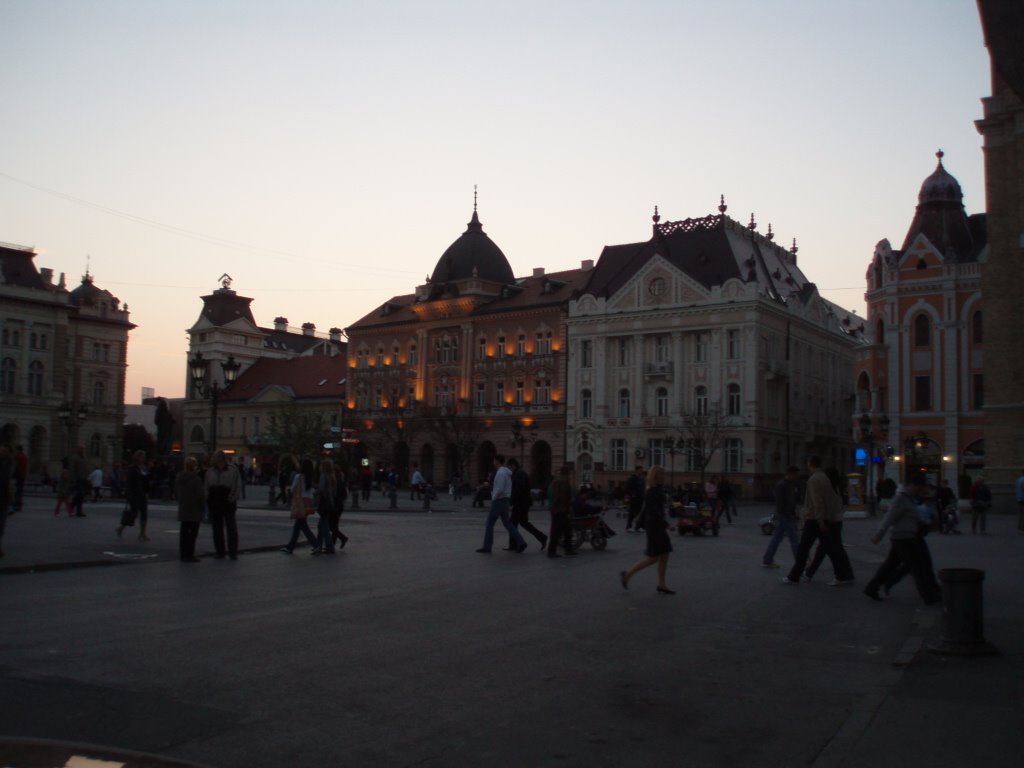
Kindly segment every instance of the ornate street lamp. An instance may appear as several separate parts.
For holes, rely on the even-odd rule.
[[[528,425],[523,423],[520,419],[516,419],[511,426],[512,438],[512,445],[520,447],[520,466],[522,466],[525,460],[525,443],[532,442],[537,439],[538,432],[538,428],[535,422],[531,421]]]
[[[236,379],[240,369],[241,365],[235,361],[233,355],[229,355],[227,361],[221,363],[224,381],[223,388],[217,381],[207,382],[209,361],[205,359],[200,350],[189,362],[190,373],[194,390],[200,396],[211,400],[212,408],[209,447],[210,452],[216,451],[217,423],[217,416],[219,400],[221,396],[229,390]]]
[[[865,444],[867,451],[865,481],[867,485],[866,492],[869,514],[875,516],[877,501],[874,459],[875,453],[876,437],[880,438],[881,444],[885,444],[888,438],[890,419],[885,413],[878,418],[878,435],[873,430],[873,422],[871,416],[865,411],[858,420],[861,441]],[[884,478],[884,470],[885,454],[879,451],[879,456],[882,461],[882,475]]]
[[[76,407],[67,401],[63,401],[60,405],[57,412],[58,418],[65,427],[67,432],[67,454],[70,459],[72,449],[73,437],[74,433],[86,419],[88,415],[88,407],[83,403],[79,403]]]

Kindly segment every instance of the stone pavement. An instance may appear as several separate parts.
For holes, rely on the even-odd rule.
[[[888,601],[876,605],[853,588],[778,585],[779,572],[758,567],[765,541],[754,525],[764,508],[742,507],[742,518],[716,539],[675,538],[668,579],[679,595],[655,596],[653,571],[643,572],[624,593],[614,575],[639,557],[643,537],[622,533],[603,552],[583,551],[578,558],[551,561],[537,553],[478,555],[482,512],[441,500],[430,515],[410,510],[388,513],[380,497],[343,519],[353,543],[329,562],[297,553],[292,559],[273,552],[291,532],[286,509],[270,509],[252,494],[240,513],[241,561],[178,564],[172,506],[153,504],[150,543],[114,537],[120,504],[87,505],[88,518],[52,518],[49,499],[38,498],[9,520],[0,572],[0,713],[0,737],[101,744],[214,766],[371,765],[609,766],[668,760],[687,766],[1017,766],[1024,747],[1020,718],[1024,710],[1024,541],[1008,518],[993,519],[989,536],[929,537],[936,566],[984,569],[985,635],[1002,653],[988,658],[941,657],[925,650],[941,634],[942,612],[919,606],[911,583],[900,584]],[[843,533],[861,586],[886,551],[867,543],[873,521],[850,520]],[[0,765],[30,765],[14,761],[0,740]],[[210,553],[209,529],[200,533],[200,553]],[[321,648],[332,648],[336,662],[317,658]],[[544,510],[533,511],[535,524],[547,520]]]

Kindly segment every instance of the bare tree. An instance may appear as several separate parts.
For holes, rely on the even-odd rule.
[[[461,477],[466,477],[465,468],[480,442],[484,429],[483,421],[476,416],[468,400],[460,400],[453,406],[424,408],[423,417],[423,424],[427,432],[447,448],[452,447],[459,463],[458,469]]]
[[[731,426],[731,418],[724,415],[720,409],[712,408],[702,412],[683,412],[681,425],[678,429],[683,448],[690,458],[690,469],[699,471],[701,486],[705,481],[706,469],[715,454],[722,448]]]

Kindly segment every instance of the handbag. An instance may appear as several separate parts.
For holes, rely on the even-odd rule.
[[[127,500],[121,514],[121,525],[125,527],[132,527],[135,523],[135,509]]]
[[[302,503],[306,517],[316,514],[316,510],[315,510],[312,497],[308,496],[301,496]]]

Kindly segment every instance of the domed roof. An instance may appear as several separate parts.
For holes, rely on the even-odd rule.
[[[430,278],[430,283],[441,284],[475,277],[481,279],[507,284],[513,283],[515,279],[511,266],[502,251],[488,236],[483,230],[475,207],[466,231],[448,247],[439,260]]]
[[[934,172],[923,181],[919,194],[919,204],[938,202],[944,202],[962,204],[963,196],[961,188],[956,179],[946,171],[942,163],[944,153],[940,150],[936,153],[938,164]]]
[[[95,306],[101,303],[109,303],[112,309],[117,309],[118,301],[109,291],[101,289],[94,285],[93,278],[88,272],[82,278],[81,284],[70,292],[70,301],[74,306],[83,307]]]

